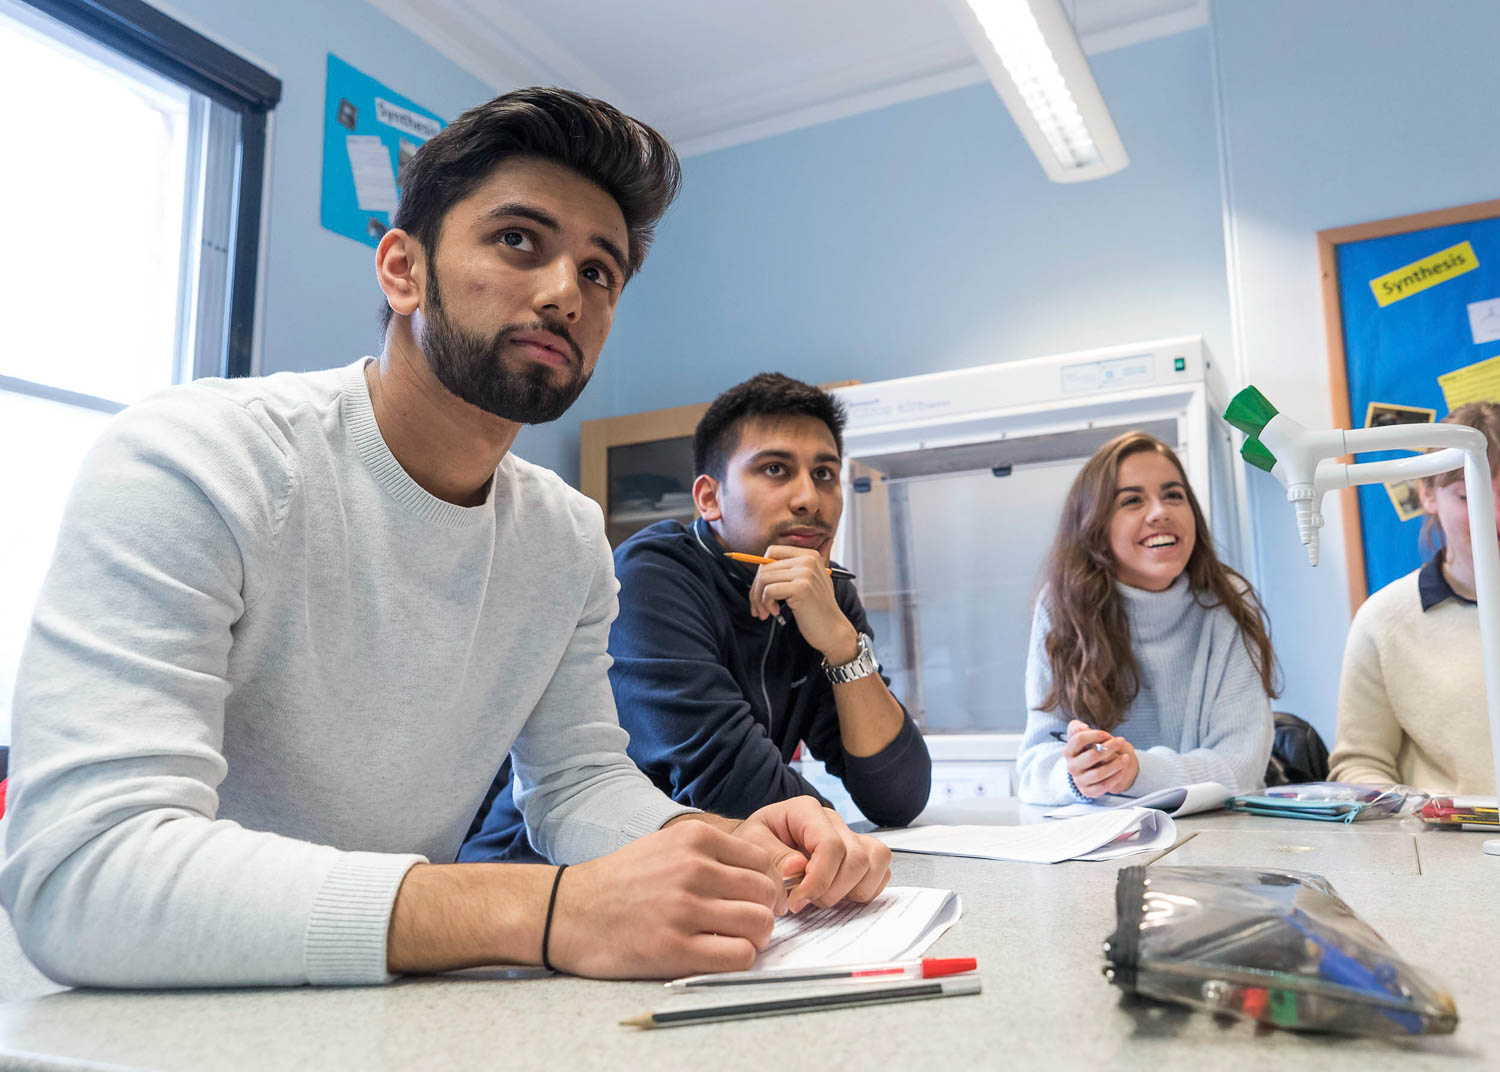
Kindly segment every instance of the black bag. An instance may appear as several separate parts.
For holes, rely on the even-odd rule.
[[[1309,723],[1294,714],[1275,711],[1273,746],[1266,772],[1265,782],[1268,786],[1327,781],[1330,772],[1329,753],[1319,734]]]

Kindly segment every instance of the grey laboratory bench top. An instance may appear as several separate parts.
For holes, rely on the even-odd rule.
[[[964,917],[931,949],[931,955],[974,955],[980,960],[985,990],[978,996],[652,1031],[619,1027],[621,1018],[702,999],[668,996],[659,984],[566,978],[411,978],[384,987],[186,992],[43,991],[39,986],[0,1005],[0,1068],[288,1069],[539,1069],[614,1068],[737,1070],[1051,1068],[1282,1072],[1286,1070],[1500,1069],[1500,857],[1484,855],[1479,833],[1411,832],[1395,819],[1344,826],[1218,813],[1178,820],[1179,845],[1154,861],[1278,866],[1322,872],[1351,906],[1408,960],[1453,993],[1461,1021],[1454,1035],[1392,1041],[1303,1035],[1251,1025],[1128,997],[1101,977],[1101,942],[1114,927],[1113,887],[1118,869],[1150,858],[1040,865],[897,854],[893,883],[958,889],[964,901]],[[998,800],[982,807],[931,809],[928,820],[1013,822],[1031,812]]]

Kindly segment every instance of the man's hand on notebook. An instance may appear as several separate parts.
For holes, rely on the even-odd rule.
[[[550,961],[565,972],[598,978],[670,978],[686,974],[746,969],[769,940],[776,915],[786,898],[781,881],[771,879],[774,856],[764,848],[728,832],[728,820],[677,821],[592,861],[569,867],[559,882],[550,946]]]
[[[774,859],[773,874],[786,877],[802,874],[802,880],[788,893],[788,907],[795,912],[810,903],[827,907],[847,898],[858,903],[870,902],[890,880],[890,849],[878,840],[851,831],[838,814],[810,796],[801,796],[762,807],[736,826],[732,833],[763,848]]]
[[[569,973],[604,978],[649,978],[746,969],[769,940],[777,913],[809,904],[832,905],[846,898],[862,903],[872,900],[889,882],[890,849],[875,839],[852,832],[838,815],[810,796],[769,804],[742,821],[701,813],[677,816],[662,828],[605,856],[569,868],[559,883],[550,947],[551,962]],[[803,876],[788,893],[782,879]]]

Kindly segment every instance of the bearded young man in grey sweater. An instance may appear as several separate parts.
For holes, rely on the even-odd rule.
[[[386,982],[393,973],[539,961],[592,977],[663,976],[746,967],[787,904],[781,877],[802,872],[790,907],[872,898],[888,880],[888,851],[806,797],[767,807],[739,823],[672,804],[629,762],[605,670],[617,588],[598,506],[509,451],[522,425],[556,419],[584,388],[604,343],[622,287],[637,269],[678,182],[677,158],[659,134],[602,103],[559,90],[521,90],[469,111],[423,146],[403,173],[403,201],[375,259],[388,306],[383,354],[334,371],[191,384],[158,394],[117,418],[80,470],[22,660],[14,708],[13,773],[0,892],[26,954],[54,980],[77,985],[168,986]],[[451,864],[473,814],[507,752],[514,757],[520,802],[535,844],[552,861],[576,866]]]

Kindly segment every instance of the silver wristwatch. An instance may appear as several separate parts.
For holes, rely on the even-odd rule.
[[[873,650],[871,637],[863,632],[857,635],[858,652],[855,658],[844,664],[832,667],[824,657],[822,664],[825,673],[830,682],[836,685],[855,681],[877,673],[879,668]]]

